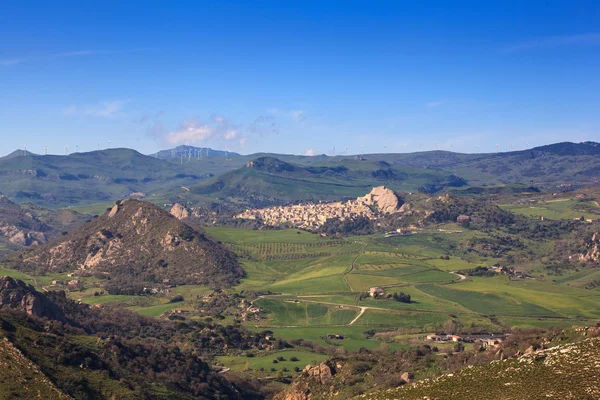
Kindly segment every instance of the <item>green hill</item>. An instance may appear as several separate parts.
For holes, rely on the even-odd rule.
[[[113,149],[86,153],[75,153],[67,156],[45,155],[15,155],[0,159],[0,187],[3,195],[20,202],[27,201],[56,207],[85,202],[111,201],[128,196],[133,193],[140,192],[149,194],[166,186],[161,192],[168,192],[168,188],[175,188],[199,181],[205,177],[190,172],[189,168],[146,156],[129,149]]]
[[[437,191],[449,186],[459,187],[466,185],[465,181],[448,172],[421,168],[391,167],[387,162],[373,162],[361,160],[342,160],[338,162],[321,161],[306,165],[292,164],[273,157],[261,157],[256,160],[248,161],[244,167],[207,180],[190,188],[192,194],[195,194],[242,201],[255,205],[266,204],[275,204],[306,200],[316,201],[321,200],[338,200],[344,197],[358,197],[374,186],[384,185],[399,190],[412,190]]]

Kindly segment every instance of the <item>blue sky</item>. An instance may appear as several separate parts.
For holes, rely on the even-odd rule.
[[[51,153],[92,150],[109,146],[132,147],[146,154],[181,143],[247,152],[267,151],[298,154],[335,153],[400,152],[439,149],[467,152],[505,150],[560,141],[600,140],[600,1],[508,1],[502,2],[452,1],[304,1],[46,2],[0,2],[0,153],[4,154],[26,145],[32,152],[43,153],[45,144]]]

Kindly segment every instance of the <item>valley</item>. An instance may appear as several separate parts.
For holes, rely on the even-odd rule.
[[[175,340],[176,346],[193,347],[202,358],[199,365],[213,385],[210,389],[174,386],[165,379],[158,390],[187,395],[237,391],[239,398],[275,398],[291,394],[302,384],[306,393],[322,393],[329,378],[305,380],[317,370],[346,376],[340,399],[371,391],[379,378],[382,389],[400,385],[399,376],[407,371],[418,380],[435,377],[465,357],[467,364],[487,363],[500,357],[498,348],[517,356],[516,349],[558,332],[581,339],[574,327],[594,327],[600,319],[599,188],[580,183],[581,187],[510,184],[473,186],[473,175],[467,180],[450,172],[449,164],[465,162],[469,157],[448,157],[446,171],[404,165],[384,154],[381,161],[291,157],[295,164],[269,156],[243,161],[246,156],[220,155],[179,164],[164,154],[151,162],[168,163],[170,169],[184,168],[197,177],[196,163],[209,161],[232,169],[214,177],[163,178],[170,183],[150,195],[140,191],[151,182],[113,182],[123,200],[110,201],[110,196],[90,202],[82,198],[61,209],[53,199],[48,208],[3,197],[1,218],[5,251],[0,262],[0,274],[24,281],[18,292],[25,302],[35,302],[29,290],[49,295],[50,308],[66,326],[87,331],[66,341],[90,341],[89,332],[119,332],[128,322],[116,328],[88,326],[88,313],[135,320],[153,330],[168,329],[160,338],[133,336],[126,340]],[[18,344],[25,357],[59,386],[36,382],[41,391],[80,396],[63,380],[69,370],[49,370],[48,361],[29,348],[24,338],[38,336],[41,328],[13,316],[17,311],[12,283],[3,299],[8,326],[18,326],[16,334],[3,330],[10,346]],[[379,371],[388,357],[410,358],[374,376],[367,370]],[[138,377],[122,370],[147,397],[155,393]],[[92,374],[85,378],[98,392],[108,381]],[[220,339],[197,339],[208,330]],[[485,348],[495,335],[506,340]],[[65,291],[65,299],[56,300],[56,292]],[[114,389],[126,396],[126,386]],[[87,348],[101,358],[105,353]],[[129,174],[141,174],[135,165]],[[421,155],[411,160],[418,166]]]

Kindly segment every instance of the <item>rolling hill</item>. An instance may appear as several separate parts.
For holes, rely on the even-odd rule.
[[[247,162],[244,167],[207,180],[190,188],[191,193],[201,195],[230,199],[255,205],[276,204],[298,201],[338,200],[345,197],[356,197],[367,192],[371,187],[384,184],[389,187],[399,190],[410,190],[437,191],[449,186],[460,187],[468,183],[453,174],[437,170],[399,167],[395,168],[384,162],[376,162],[349,160],[344,160],[335,163],[323,162],[314,163],[307,166],[292,164],[274,157],[261,157]]]
[[[467,154],[439,151],[393,154],[369,154],[361,156],[305,156],[263,153],[241,155],[209,149],[209,157],[180,158],[181,154],[201,148],[183,146],[146,156],[129,149],[113,149],[60,156],[52,155],[44,156],[16,151],[0,159],[0,192],[16,202],[31,202],[48,207],[60,207],[112,201],[134,195],[143,196],[156,203],[178,202],[182,199],[191,203],[209,203],[226,199],[259,205],[308,200],[339,200],[345,197],[357,197],[367,188],[384,184],[396,190],[434,192],[472,187],[472,194],[491,192],[480,188],[514,185],[511,191],[533,188],[548,190],[599,184],[600,174],[600,146],[594,142],[577,143],[563,142],[526,150],[501,153]]]
[[[191,173],[188,168],[146,156],[129,149],[112,149],[85,153],[76,153],[66,156],[49,155],[45,156],[33,155],[16,155],[0,159],[0,187],[3,195],[20,202],[29,201],[37,204],[50,205],[55,207],[90,202],[111,201],[141,192],[151,194],[154,189],[163,193],[173,188],[199,181],[205,177]]]

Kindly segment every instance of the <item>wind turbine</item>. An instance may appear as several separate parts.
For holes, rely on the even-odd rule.
[[[109,146],[107,147],[111,148],[111,142],[109,139],[108,144]]]
[[[24,156],[27,156],[27,147],[25,144],[24,149]]]
[[[48,155],[48,147],[49,146],[45,145],[45,155]]]
[[[65,155],[68,155],[68,146],[65,146]]]
[[[101,143],[97,142],[97,148],[98,152],[100,149],[100,144]]]
[[[496,153],[499,153],[499,144],[496,144]]]
[[[78,152],[79,145],[77,144],[75,145],[76,153]]]

